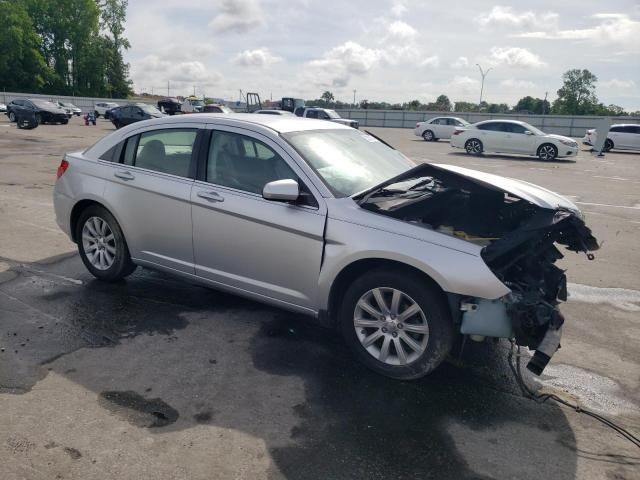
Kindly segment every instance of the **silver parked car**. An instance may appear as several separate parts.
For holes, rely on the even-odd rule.
[[[77,245],[83,262],[95,277],[109,282],[124,278],[140,265],[315,317],[339,330],[357,357],[375,371],[397,379],[414,379],[429,373],[445,359],[458,335],[467,335],[476,341],[489,337],[515,338],[516,342],[536,351],[528,367],[539,374],[558,347],[564,319],[557,307],[567,297],[565,273],[553,264],[562,256],[555,243],[582,253],[599,248],[576,205],[561,196],[528,183],[453,166],[416,164],[371,134],[333,123],[285,116],[242,114],[227,116],[202,114],[141,121],[117,130],[83,152],[67,153],[59,167],[54,199],[58,225]]]

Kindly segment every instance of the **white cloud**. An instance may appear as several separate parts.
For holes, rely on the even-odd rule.
[[[260,26],[264,23],[262,12],[256,0],[224,0],[221,7],[221,13],[212,18],[208,25],[211,28],[216,32],[221,33],[232,32],[245,33],[254,28]]]
[[[518,47],[491,47],[489,61],[494,65],[504,65],[512,67],[529,68],[541,67],[546,65],[546,62],[542,61],[539,56],[526,49]]]
[[[348,41],[343,44],[333,48],[325,53],[320,59],[310,61],[305,64],[304,77],[306,81],[319,86],[328,87],[332,86],[340,88],[347,85],[351,76],[354,75],[362,76],[369,72],[373,67],[379,64],[383,54],[381,50],[367,48],[353,41]]]
[[[480,86],[480,82],[476,79],[466,76],[455,76],[451,84],[455,88],[459,90],[464,93],[468,93],[477,90]]]
[[[522,90],[532,89],[536,88],[536,84],[534,82],[526,80],[519,80],[510,78],[512,79],[506,79],[500,82],[500,85],[507,88],[516,89],[524,89]]]
[[[456,69],[463,68],[469,66],[469,61],[467,57],[462,56],[457,58],[451,65],[451,67]]]
[[[216,86],[222,79],[222,75],[217,72],[209,70],[202,62],[193,60],[179,62],[169,59],[159,57],[155,55],[149,55],[132,65],[132,75],[136,80],[136,86],[141,89],[149,90],[152,86],[163,86],[167,81],[171,82],[172,88],[185,88],[190,89],[194,84],[200,88]]]
[[[266,48],[260,48],[252,50],[245,50],[237,54],[232,60],[234,64],[242,66],[263,68],[277,62],[282,61],[282,58],[274,55]]]
[[[408,10],[407,6],[402,1],[399,1],[395,2],[391,9],[391,12],[394,16],[398,17],[402,17]]]
[[[418,33],[413,27],[405,22],[397,20],[389,24],[388,29],[388,35],[386,39],[396,41],[408,41],[412,40],[417,37]]]
[[[420,64],[421,67],[430,68],[438,68],[440,64],[440,60],[439,56],[436,55],[425,58]]]
[[[621,48],[624,51],[639,50],[640,42],[640,21],[634,20],[625,14],[609,13],[602,13],[591,16],[600,24],[590,28],[566,30],[542,31],[534,31],[516,35],[521,38],[533,38],[553,40],[572,40],[589,42],[599,46],[609,46]]]
[[[480,24],[484,27],[504,27],[518,29],[529,29],[534,28],[544,30],[552,30],[557,28],[559,14],[552,12],[548,12],[540,14],[529,11],[518,13],[514,12],[512,8],[508,6],[502,6],[496,5],[489,13],[485,14],[480,17]]]
[[[636,85],[635,81],[631,80],[620,80],[614,78],[614,79],[603,81],[598,82],[598,86],[601,87],[614,90],[624,90],[633,89]]]

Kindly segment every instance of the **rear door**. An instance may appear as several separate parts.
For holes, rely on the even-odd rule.
[[[135,259],[168,269],[193,274],[194,270],[190,196],[195,174],[195,154],[200,125],[188,123],[177,126],[165,126],[161,129],[148,129],[132,135],[122,142],[119,155],[115,162],[107,162],[105,197],[123,229],[131,255]]]
[[[207,149],[202,161],[203,166],[192,191],[193,241],[197,274],[214,282],[242,291],[307,310],[315,310],[315,298],[322,255],[326,207],[320,195],[306,186],[311,184],[288,154],[272,140],[258,133],[239,128],[217,126],[211,131]],[[262,196],[262,189],[270,180],[294,178],[308,194],[304,202],[296,204],[266,200]]]
[[[607,133],[607,138],[611,139],[614,145],[614,148],[623,147],[624,143],[623,132],[622,133],[623,126],[614,126],[609,129],[608,135]]]
[[[629,144],[629,148],[636,149],[640,149],[640,125],[636,125],[630,127],[631,130]]]
[[[482,143],[485,151],[501,152],[504,151],[504,133],[501,127],[501,122],[492,122],[494,121],[481,124],[477,126],[478,131],[478,136]]]
[[[617,146],[624,148],[634,148],[636,142],[637,134],[635,133],[637,127],[630,125],[625,125],[627,126],[620,127],[620,131],[618,135],[618,139]]]

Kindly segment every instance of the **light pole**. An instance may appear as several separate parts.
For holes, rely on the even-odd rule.
[[[357,107],[356,106],[356,89],[354,89],[353,92],[353,108]]]
[[[492,70],[492,67],[491,67],[485,71],[484,72],[482,68],[479,64],[475,64],[477,65],[480,71],[482,80],[481,84],[481,88],[479,104],[479,110],[482,102],[483,90],[484,86],[485,78],[489,72],[490,71]]]

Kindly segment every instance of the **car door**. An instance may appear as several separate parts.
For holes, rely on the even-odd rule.
[[[188,123],[177,126],[163,125],[162,129],[146,129],[133,134],[122,142],[116,162],[106,162],[106,184],[104,196],[123,229],[132,258],[141,262],[179,272],[194,273],[190,195],[195,174],[194,151],[201,125]]]
[[[526,134],[527,129],[522,125],[515,123],[505,122],[501,122],[501,128],[504,135],[502,138],[503,146],[502,152],[508,153],[531,154],[535,153],[535,136]]]
[[[477,125],[479,139],[482,141],[484,151],[500,152],[503,151],[504,133],[501,128],[501,122],[488,122]]]
[[[293,305],[303,310],[315,310],[315,300],[323,248],[323,238],[326,210],[322,197],[308,188],[309,183],[300,169],[277,143],[258,133],[239,128],[219,127],[210,131],[207,149],[203,149],[202,165],[191,193],[195,266],[197,275],[238,292],[248,292],[263,299],[270,299],[273,303]],[[262,187],[271,180],[295,178],[307,194],[303,203],[296,204],[267,200],[262,197]]]
[[[611,139],[614,145],[614,148],[623,147],[623,140],[622,126],[612,126],[609,130],[608,135],[607,133],[607,138]]]
[[[629,146],[628,148],[636,149],[640,149],[640,125],[635,125],[637,126],[630,126],[630,131]]]
[[[634,137],[636,137],[635,131],[635,127],[631,125],[628,125],[620,127],[620,131],[618,134],[618,140],[617,145],[621,148],[629,149],[634,147]]]

